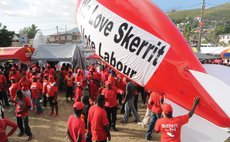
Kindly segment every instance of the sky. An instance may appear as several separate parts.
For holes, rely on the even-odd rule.
[[[59,32],[63,32],[67,30],[71,30],[71,29],[76,27],[76,18],[75,14],[76,2],[78,0],[0,0],[0,22],[2,25],[6,25],[8,30],[14,31],[17,33],[25,27],[32,26],[30,25],[35,24],[41,30],[44,35],[47,35],[57,33],[57,28]],[[156,4],[165,12],[173,10],[180,10],[198,8],[202,6],[202,0],[151,0]],[[206,0],[206,7],[212,7],[226,2],[230,2],[230,0]]]

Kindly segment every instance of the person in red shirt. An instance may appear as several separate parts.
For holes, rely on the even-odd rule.
[[[125,83],[123,82],[121,74],[117,74],[115,83],[117,88],[121,89],[124,93],[125,91]],[[122,95],[120,94],[118,94],[118,100],[120,105],[122,105]]]
[[[20,72],[15,69],[17,68],[13,67],[10,69],[9,79],[9,81],[11,77],[15,77],[16,82],[19,82],[21,78]]]
[[[73,98],[73,92],[74,78],[72,75],[72,71],[68,71],[68,75],[65,76],[66,86],[66,101],[68,104],[68,98],[70,97],[72,102]]]
[[[151,137],[152,133],[152,132],[154,128],[154,126],[158,118],[159,119],[161,117],[162,109],[161,110],[161,105],[163,102],[163,94],[159,92],[154,92],[154,91],[150,94],[150,98],[148,104],[152,105],[151,106],[151,114],[150,121],[148,126],[147,131],[145,135],[145,136],[147,140],[151,140],[152,136]]]
[[[68,120],[68,125],[67,134],[69,138],[71,141],[72,142],[86,142],[85,135],[85,126],[84,122],[81,118],[81,116],[83,112],[84,104],[81,102],[75,102],[73,106],[74,110],[74,114],[70,115],[70,116]]]
[[[36,107],[36,110],[37,114],[41,114],[42,112],[42,110],[40,102],[41,96],[42,86],[40,82],[38,81],[37,80],[37,76],[32,76],[32,83],[30,88],[32,93],[32,97]]]
[[[47,85],[47,94],[48,100],[50,104],[51,110],[50,116],[54,114],[54,108],[56,111],[56,116],[58,116],[58,104],[57,100],[58,88],[57,84],[54,79],[54,76],[50,75],[49,78],[49,83]]]
[[[0,72],[0,99],[3,103],[4,100],[6,106],[9,106],[8,99],[6,92],[7,88],[6,90],[7,86],[7,80],[5,76],[2,71],[1,69]]]
[[[163,113],[163,118],[158,119],[155,126],[155,131],[157,132],[161,132],[161,142],[169,142],[167,141],[174,142],[181,142],[180,136],[181,132],[181,128],[184,124],[188,123],[189,119],[190,118],[191,118],[194,113],[196,108],[200,101],[200,98],[198,97],[197,96],[194,100],[194,102],[192,108],[188,114],[176,117],[174,117],[172,116],[173,110],[171,106],[172,105],[166,104],[167,103],[162,104]]]
[[[48,79],[49,75],[46,73],[45,75],[44,73],[43,79],[44,77],[42,85],[42,90],[43,102],[43,106],[46,107],[47,107],[47,96],[46,98],[47,91]]]
[[[109,130],[108,123],[109,125],[108,119],[106,113],[107,112],[103,109],[105,104],[105,97],[102,95],[98,95],[98,96],[96,100],[96,104],[95,105],[90,107],[88,114],[88,122],[87,126],[88,130],[87,137],[92,137],[92,140],[98,142],[106,142],[108,138],[108,142],[109,141],[111,140],[111,136]]]
[[[105,83],[105,87],[107,87],[102,90],[102,95],[106,96],[105,97],[105,108],[107,115],[108,121],[109,119],[109,128],[112,128],[112,130],[117,131],[119,130],[116,127],[117,110],[118,103],[117,102],[117,94],[120,93],[118,94],[123,94],[123,91],[122,90],[117,88],[113,86],[112,85],[109,81],[106,81]],[[112,120],[111,118],[112,116]]]
[[[109,73],[108,72],[108,71],[105,66],[101,66],[100,76],[101,78],[102,83],[103,83],[108,80]]]
[[[24,135],[25,132],[28,137],[27,141],[33,140],[32,139],[32,135],[31,130],[29,126],[29,119],[28,112],[31,106],[30,101],[31,100],[27,97],[23,95],[21,90],[19,90],[18,92],[17,90],[16,106],[16,117],[18,126],[20,130],[20,131],[18,135],[20,137]]]
[[[12,135],[14,135],[12,134],[16,131],[17,127],[17,124],[5,118],[4,119],[0,119],[0,142],[8,142],[8,137]],[[11,127],[11,129],[8,134],[6,134],[6,130],[9,128],[7,127]]]
[[[80,82],[82,83],[80,84],[82,84],[84,80],[84,76],[83,73],[84,71],[80,69],[77,69],[77,72],[75,78],[75,83]]]
[[[86,77],[88,81],[89,85],[89,91],[90,97],[93,102],[95,101],[97,96],[98,96],[98,92],[100,81],[100,75],[94,70],[96,69],[92,67],[89,71],[89,72]]]
[[[15,77],[11,77],[10,82],[11,80],[11,85],[9,89],[10,99],[12,102],[15,102],[16,98],[16,94],[19,89],[20,91],[20,87],[19,85],[16,81],[16,78]]]
[[[22,75],[22,78],[19,82],[20,87],[23,94],[28,97],[30,98],[31,103],[32,105],[32,99],[30,90],[30,86],[31,84],[30,79],[26,78],[26,74],[24,72]]]
[[[81,82],[77,82],[76,87],[77,85],[75,92],[75,102],[80,102],[81,101],[82,93],[82,86]]]

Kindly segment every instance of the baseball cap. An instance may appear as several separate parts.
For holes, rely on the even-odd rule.
[[[73,106],[73,108],[77,109],[75,110],[80,110],[84,108],[84,104],[81,102],[75,102]]]
[[[105,86],[111,85],[111,82],[110,81],[106,81],[105,84]]]
[[[173,112],[172,106],[170,104],[164,103],[165,104],[161,104],[163,105],[161,106],[163,111],[165,114],[169,114],[169,113]]]
[[[77,82],[76,86],[77,84],[77,86],[81,86],[81,82]]]
[[[9,79],[12,80],[16,80],[16,78],[17,77],[13,76]]]
[[[34,76],[33,74],[32,79],[37,79],[38,78],[35,74]]]

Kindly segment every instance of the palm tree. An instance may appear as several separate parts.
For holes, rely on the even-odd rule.
[[[33,39],[35,36],[37,32],[37,31],[41,30],[36,28],[38,27],[34,24],[32,24],[31,27],[25,27],[22,31],[22,33],[27,35],[28,39]]]
[[[28,33],[28,38],[31,39],[33,39],[35,36],[38,30],[39,32],[39,29],[37,29],[37,26],[33,24],[32,23],[31,27],[28,28],[28,32],[27,35]]]

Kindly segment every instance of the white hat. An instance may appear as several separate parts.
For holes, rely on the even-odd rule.
[[[81,82],[77,82],[77,86],[81,86]]]

